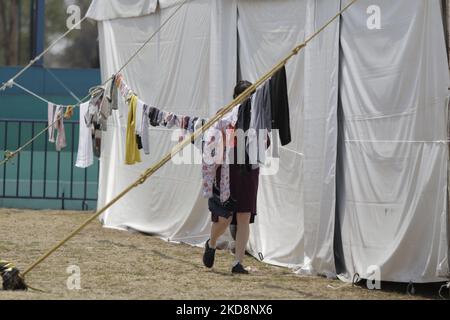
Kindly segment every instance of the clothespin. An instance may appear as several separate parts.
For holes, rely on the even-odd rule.
[[[138,96],[130,89],[125,96],[125,99],[128,104],[129,102],[133,96],[137,96],[136,97]]]
[[[14,153],[8,150],[7,149],[4,153],[4,158],[9,160],[10,159],[12,158],[13,154]]]
[[[115,83],[116,87],[118,87],[119,88],[122,81],[123,76],[121,75],[123,74],[118,73],[120,74],[116,74],[115,77]]]
[[[111,82],[112,82],[111,86],[115,86],[116,84],[117,75],[115,74],[114,73],[111,77]]]
[[[74,111],[74,107],[72,106],[67,106],[66,109],[64,116],[64,119],[67,120],[71,119],[73,115]]]
[[[12,88],[14,85],[14,81],[15,80],[11,79],[5,83],[4,82],[4,86],[1,89],[1,91],[5,91],[8,88]]]

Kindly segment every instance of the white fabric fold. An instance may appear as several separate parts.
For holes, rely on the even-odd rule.
[[[382,14],[381,29],[370,30],[366,24],[366,3],[360,2],[343,16],[341,39],[342,46],[340,91],[343,114],[341,121],[342,133],[339,184],[339,217],[341,241],[337,242],[343,274],[350,278],[357,273],[363,278],[369,277],[373,267],[378,269],[380,280],[403,282],[426,282],[443,281],[449,275],[447,229],[448,225],[447,194],[448,145],[440,143],[427,143],[427,141],[446,141],[448,118],[446,100],[449,82],[448,67],[439,0],[405,0],[389,1],[375,0],[370,3],[379,7]],[[373,141],[392,141],[395,143],[373,143]],[[415,141],[418,143],[405,143],[401,141]]]
[[[99,21],[110,20],[120,18],[129,18],[138,17],[155,13],[157,8],[158,0],[92,0],[91,6],[86,14],[88,18]]]

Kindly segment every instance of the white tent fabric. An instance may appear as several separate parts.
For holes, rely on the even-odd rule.
[[[214,19],[215,26],[211,21],[210,15],[231,17],[235,12],[233,2],[218,2],[211,6],[214,1],[200,0],[186,5],[143,51],[123,72],[126,80],[136,93],[147,103],[181,114],[189,114],[201,116],[209,116],[228,101],[236,80],[236,50],[228,46],[235,35],[235,25],[229,25],[227,20]],[[209,218],[206,201],[200,197],[201,177],[199,165],[177,165],[169,163],[143,185],[107,211],[103,218],[105,226],[119,228],[130,228],[140,231],[161,236],[166,239],[195,243],[204,241],[209,231]],[[175,143],[171,141],[172,131],[152,128],[150,132],[151,154],[143,157],[143,163],[132,166],[124,166],[124,153],[127,107],[122,104],[118,113],[114,113],[110,121],[108,130],[103,139],[101,162],[98,206],[101,207],[132,181],[136,179],[142,171],[161,158]],[[159,14],[130,19],[119,19],[103,21],[99,23],[102,77],[105,79],[118,69],[176,8],[163,9]],[[215,49],[211,51],[211,43],[215,44]]]
[[[302,53],[291,61],[287,67],[287,73],[293,143],[289,144],[286,149],[279,149],[280,158],[278,174],[274,175],[261,175],[258,199],[258,214],[255,225],[252,225],[251,232],[250,249],[253,254],[263,253],[265,261],[276,264],[297,267],[303,264],[303,205],[302,142],[304,86],[303,82],[304,56]],[[306,1],[300,1],[292,0],[282,1],[275,7],[271,1],[257,0],[238,1],[238,22],[240,70],[242,79],[253,82],[258,79],[289,52],[292,48],[304,41],[306,17]]]
[[[91,5],[86,15],[93,20],[101,21],[122,18],[128,18],[139,17],[155,13],[158,7],[162,9],[168,8],[182,3],[185,0],[113,0],[115,1],[107,0],[93,0]]]
[[[123,0],[119,1],[101,0],[94,0],[91,5],[87,13],[87,16],[92,19],[99,21],[110,20],[120,18],[129,18],[152,14],[157,10],[158,0]]]
[[[304,215],[305,243],[304,264],[300,272],[308,274],[319,274],[329,276],[335,275],[334,251],[333,246],[334,237],[336,194],[335,189],[336,185],[337,121],[339,62],[339,19],[325,30],[305,48],[305,72],[304,131],[303,143],[305,156],[303,165],[304,185]],[[307,14],[307,25],[306,32],[309,36],[321,27],[334,15],[340,10],[340,0],[326,1],[308,1]]]
[[[332,24],[287,65],[293,142],[280,150],[279,173],[273,176],[261,176],[257,220],[252,227],[249,251],[256,256],[261,252],[266,263],[299,268],[301,273],[332,276],[336,274],[335,263],[350,277],[356,272],[364,277],[368,266],[376,264],[382,267],[382,280],[427,282],[448,277],[448,257],[446,192],[447,148],[446,143],[389,143],[372,141],[387,140],[446,141],[446,116],[443,99],[448,84],[447,63],[437,0],[360,1],[343,19]],[[145,102],[177,113],[209,117],[230,100],[237,77],[255,81],[291,49],[338,12],[345,0],[194,0],[185,5],[123,72],[126,80]],[[169,163],[139,188],[133,191],[107,211],[102,217],[105,227],[139,230],[169,240],[199,245],[209,237],[210,220],[206,200],[202,198],[200,165],[177,165]],[[114,73],[171,14],[180,0],[135,0],[131,7],[125,0],[94,0],[88,16],[99,21],[101,66],[103,80]],[[147,168],[161,158],[174,144],[171,131],[150,128],[151,154],[143,157],[143,163],[132,166],[124,166],[124,154],[127,106],[121,104],[119,112],[114,112],[103,139],[98,206],[102,207]],[[382,30],[367,30],[367,7],[374,4],[381,5],[384,23]],[[338,92],[340,96],[344,121],[338,130]],[[338,148],[338,131],[341,138],[347,142]],[[343,171],[336,174],[337,163]]]
[[[348,277],[357,273],[363,278],[371,277],[372,266],[379,268],[381,279],[386,281],[413,282],[432,282],[442,280],[449,275],[447,230],[448,220],[446,201],[448,156],[447,131],[447,99],[449,79],[442,20],[439,0],[404,0],[392,1],[382,0],[358,1],[358,3],[342,17],[341,43],[342,47],[340,92],[343,112],[342,125],[342,172],[338,179],[341,193],[339,215],[344,267]],[[381,29],[369,30],[363,18],[369,5],[377,5],[381,10]]]
[[[280,150],[280,170],[277,175],[261,177],[260,192],[258,198],[259,217],[252,229],[250,246],[253,253],[264,252],[265,261],[276,264],[302,268],[301,273],[314,274],[335,275],[333,246],[335,203],[335,170],[337,135],[337,95],[339,51],[339,23],[335,22],[297,57],[289,62],[287,67],[293,142],[288,146]],[[275,7],[273,2],[265,1],[246,0],[238,2],[239,57],[241,77],[254,82],[261,76],[261,72],[269,69],[297,44],[303,41],[306,33],[310,35],[327,22],[340,8],[340,1],[280,1]]]

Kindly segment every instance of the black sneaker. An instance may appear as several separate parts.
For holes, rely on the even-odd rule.
[[[249,272],[242,266],[243,265],[239,263],[232,268],[232,273],[235,274],[249,274]]]
[[[203,261],[204,265],[208,268],[212,268],[214,264],[215,255],[216,249],[213,249],[209,247],[209,240],[208,240],[205,245],[205,251],[203,257]]]

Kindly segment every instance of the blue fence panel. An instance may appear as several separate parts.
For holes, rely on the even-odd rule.
[[[77,157],[79,126],[77,121],[65,121],[67,147],[60,152],[56,151],[54,144],[48,142],[48,136],[47,132],[38,138],[27,148],[0,169],[0,206],[7,207],[41,209],[58,209],[87,210],[96,208],[99,170],[98,158],[90,168],[82,169],[75,167],[75,162]],[[12,151],[23,145],[38,133],[46,128],[47,122],[43,120],[0,119],[0,134],[3,138],[0,142],[0,152]]]

